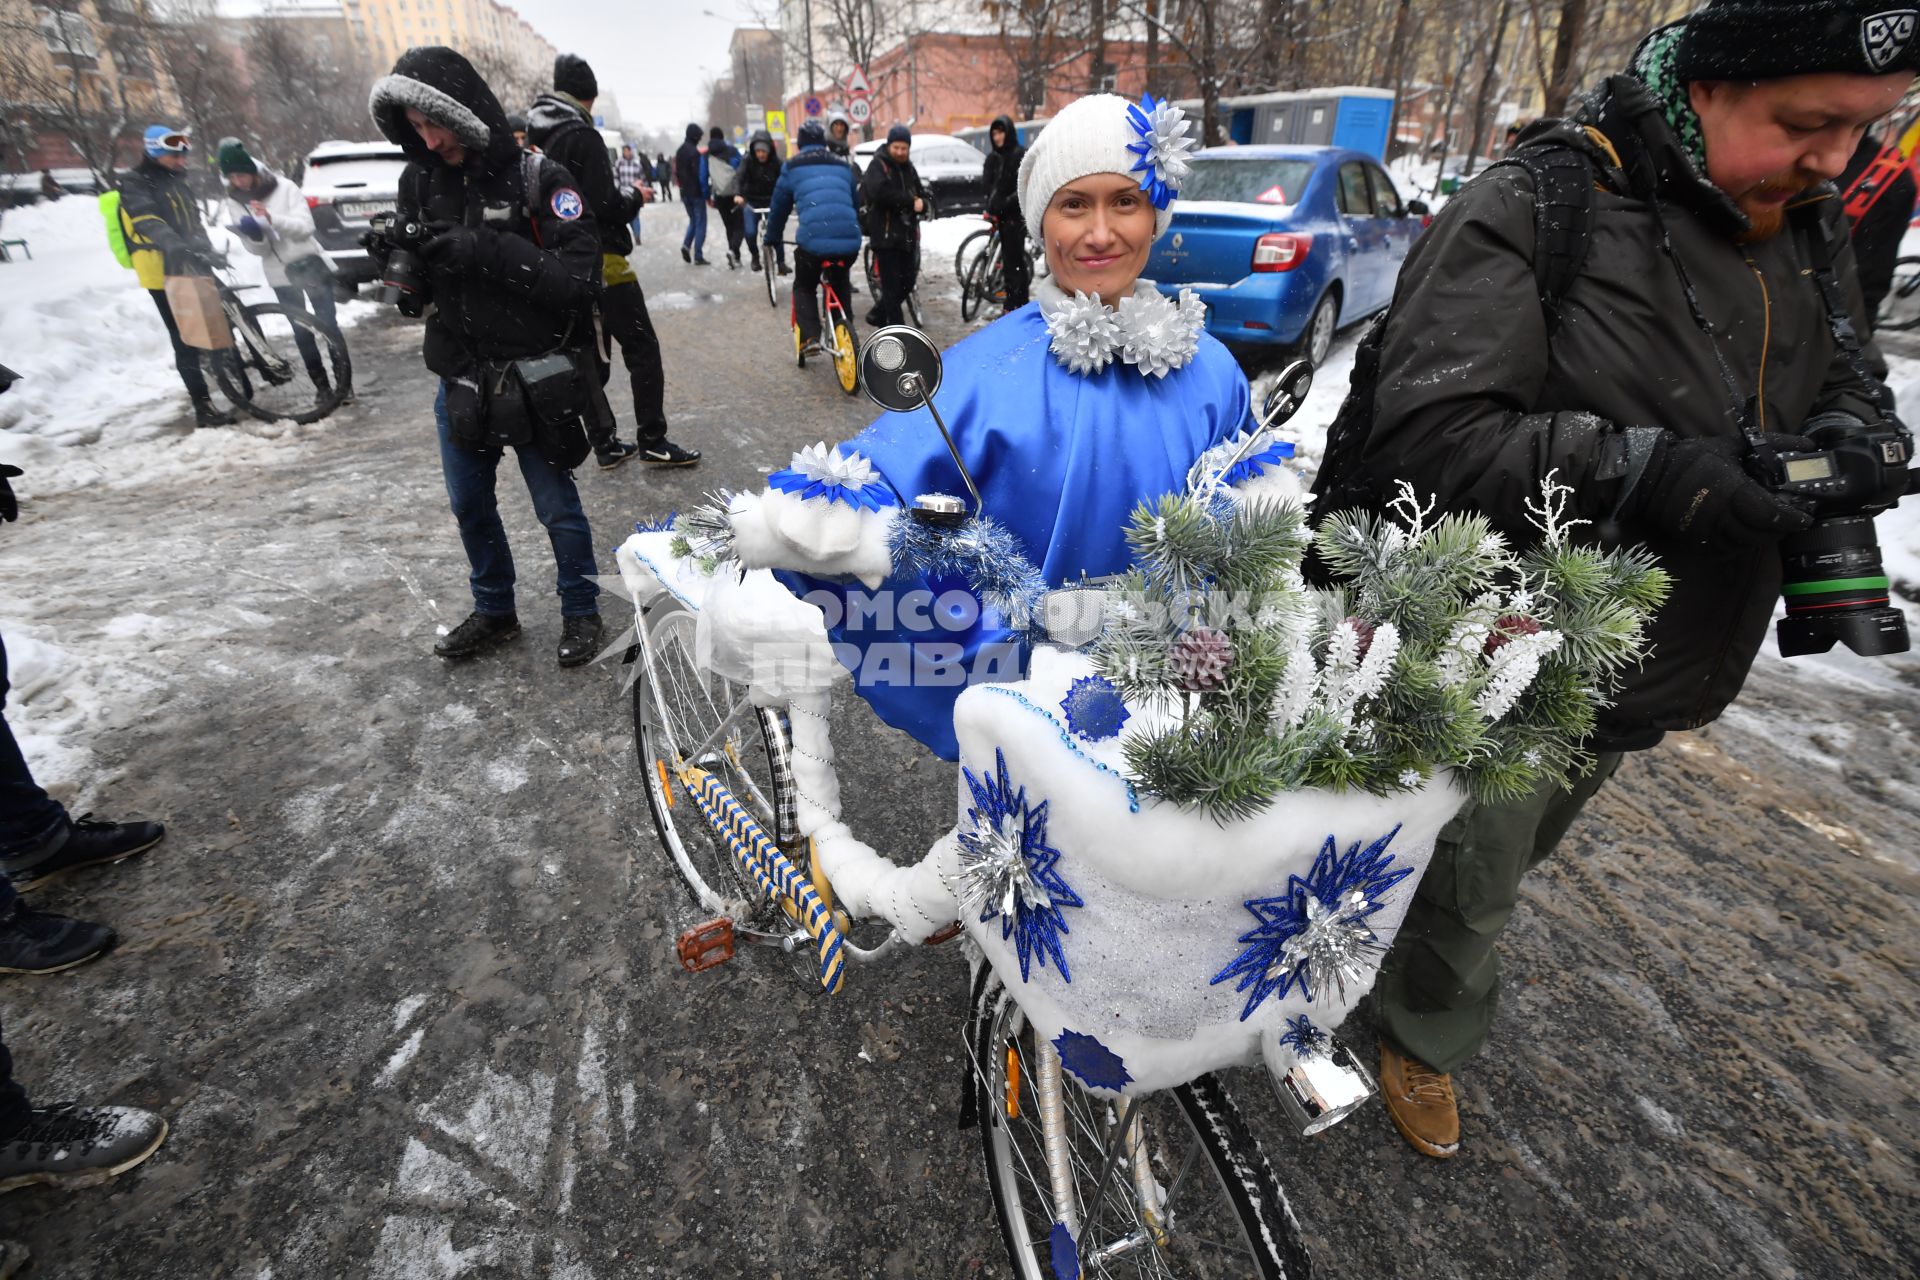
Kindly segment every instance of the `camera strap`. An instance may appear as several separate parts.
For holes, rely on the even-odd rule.
[[[1797,205],[1789,213],[1811,261],[1811,273],[1822,298],[1829,327],[1836,345],[1867,394],[1883,414],[1892,414],[1892,397],[1887,387],[1867,366],[1858,334],[1835,271],[1833,245],[1818,215],[1823,201],[1816,200]]]

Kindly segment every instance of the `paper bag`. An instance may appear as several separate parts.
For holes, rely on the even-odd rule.
[[[213,278],[198,276],[170,276],[164,281],[167,300],[184,345],[201,350],[226,350],[234,347],[232,335],[220,302],[217,286]]]

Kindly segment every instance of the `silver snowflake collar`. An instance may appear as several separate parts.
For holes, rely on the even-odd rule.
[[[1191,290],[1182,290],[1178,302],[1160,293],[1149,280],[1139,279],[1130,297],[1122,299],[1118,307],[1107,307],[1097,295],[1076,291],[1071,297],[1050,281],[1040,281],[1034,288],[1050,338],[1050,349],[1065,368],[1078,375],[1099,372],[1116,358],[1135,366],[1146,376],[1161,377],[1190,363],[1196,357],[1205,323],[1205,307]]]
[[[1187,151],[1197,146],[1197,139],[1186,136],[1191,124],[1181,109],[1164,100],[1157,101],[1150,93],[1143,96],[1142,102],[1128,106],[1128,122],[1141,140],[1128,145],[1127,150],[1137,157],[1130,171],[1140,173],[1139,186],[1157,210],[1167,208],[1192,167]]]

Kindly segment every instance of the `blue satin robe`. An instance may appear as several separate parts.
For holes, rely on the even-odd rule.
[[[1132,562],[1123,531],[1139,502],[1183,489],[1189,467],[1203,452],[1250,425],[1248,382],[1224,345],[1203,333],[1195,359],[1160,379],[1117,360],[1098,373],[1076,376],[1057,362],[1038,303],[1031,303],[954,345],[945,355],[945,378],[935,400],[982,495],[986,513],[1015,533],[1051,586],[1122,571]],[[870,598],[860,585],[782,573],[789,588],[822,604],[841,660],[853,670],[856,686],[884,721],[911,734],[945,760],[957,759],[952,704],[967,681],[1019,679],[1025,654],[1009,664],[1010,634],[989,611],[965,627],[957,616],[930,627],[925,609],[899,608],[850,617],[848,602]],[[966,488],[930,416],[923,410],[882,416],[841,449],[867,455],[908,507],[919,493],[940,492],[966,498]],[[897,603],[916,589],[947,602],[965,584],[896,573],[880,589]],[[959,651],[963,680],[948,660]],[[912,661],[897,660],[910,647]]]

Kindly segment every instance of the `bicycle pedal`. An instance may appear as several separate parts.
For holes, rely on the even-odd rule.
[[[735,950],[734,927],[731,917],[720,917],[684,930],[676,939],[676,951],[681,964],[688,972],[700,972],[717,966],[733,958]]]

